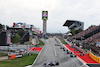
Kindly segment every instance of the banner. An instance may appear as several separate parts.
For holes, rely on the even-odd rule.
[[[11,33],[7,34],[7,44],[11,44],[11,35],[10,34]]]

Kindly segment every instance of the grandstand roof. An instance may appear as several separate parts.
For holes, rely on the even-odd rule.
[[[68,26],[68,27],[74,23],[76,22],[80,22],[81,21],[71,20],[67,20],[64,24],[63,26]]]

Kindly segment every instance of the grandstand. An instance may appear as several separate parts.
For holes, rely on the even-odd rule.
[[[76,46],[80,47],[81,45],[83,49],[87,49],[91,50],[91,52],[95,54],[100,56],[100,25],[96,26],[94,26],[83,31],[69,38],[66,39],[73,41],[71,42],[75,44],[76,42]],[[82,38],[83,38],[83,39],[82,40]]]
[[[87,41],[90,43],[97,43],[95,42],[99,39],[97,38],[100,38],[100,32],[98,33],[97,33],[90,37],[84,40]]]
[[[84,23],[79,21],[73,20],[67,20],[63,26],[68,26],[68,27],[70,30],[75,29],[75,30],[82,29],[83,31],[84,27]]]
[[[70,31],[69,30],[68,35],[70,32],[71,34],[73,29],[77,30],[82,29],[80,30],[84,30],[84,23],[79,21],[73,20],[67,20],[64,24],[63,26],[67,26],[68,27]]]
[[[79,38],[84,37],[85,39],[90,37],[95,34],[100,32],[100,24],[99,26],[95,26],[87,29],[71,37],[72,38]]]

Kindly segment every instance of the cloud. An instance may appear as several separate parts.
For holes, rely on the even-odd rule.
[[[85,29],[89,27],[91,25],[99,25],[100,23],[100,12],[99,14],[100,10],[100,1],[98,0],[0,0],[0,23],[7,25],[12,26],[13,22],[26,22],[28,24],[32,24],[37,27],[40,28],[41,31],[43,26],[42,13],[43,10],[47,10],[48,12],[47,28],[47,32],[52,32],[50,33],[58,32],[60,31],[64,33],[68,31],[68,28],[67,27],[63,27],[63,25],[65,22],[65,21],[70,19],[71,20],[78,20],[84,22],[85,28]]]
[[[57,3],[56,4],[57,0],[47,0],[49,1],[45,0],[0,0],[0,12],[1,16],[0,17],[1,23],[7,24],[11,26],[13,22],[20,22],[20,21],[33,24],[38,25],[38,24],[43,22],[41,22],[42,18],[42,10],[46,10],[51,11],[56,7]]]
[[[99,5],[100,6],[99,2],[100,4],[100,1],[96,0],[97,1],[91,0],[81,0],[83,1],[77,0],[72,1],[74,0],[62,0],[62,1],[59,5],[54,11],[52,15],[55,17],[56,17],[57,21],[61,21],[59,22],[61,23],[69,19],[72,20],[78,20],[84,22],[85,28],[85,29],[89,27],[91,25],[99,25],[100,19],[99,21],[100,13],[99,15],[100,9]],[[60,27],[60,24],[59,25]],[[66,31],[67,33],[67,30]]]

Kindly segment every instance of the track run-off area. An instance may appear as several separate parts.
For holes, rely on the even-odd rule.
[[[58,61],[59,63],[59,65],[57,66],[53,66],[56,67],[82,67],[83,63],[82,65],[82,61],[81,63],[77,58],[70,57],[70,55],[66,53],[66,52],[61,49],[60,50],[60,46],[55,46],[55,44],[57,44],[54,38],[50,38],[46,40],[43,40],[45,44],[44,48],[42,49],[41,53],[37,59],[34,65],[32,66],[35,67],[43,67],[44,62],[45,63],[48,63],[52,61]]]

